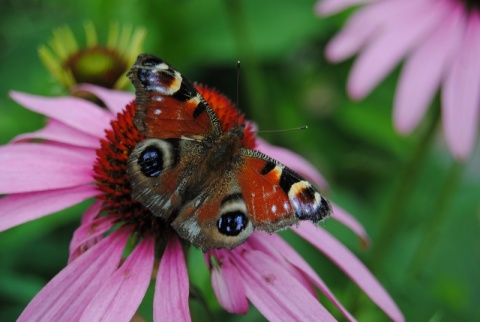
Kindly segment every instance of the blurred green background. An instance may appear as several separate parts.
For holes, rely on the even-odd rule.
[[[0,143],[4,144],[17,134],[38,129],[44,124],[44,118],[22,108],[8,98],[9,90],[16,90],[45,96],[67,94],[47,72],[38,58],[37,47],[51,39],[53,28],[69,24],[81,44],[84,39],[83,22],[92,21],[97,29],[100,41],[105,40],[110,22],[146,27],[148,33],[144,47],[145,51],[162,57],[189,78],[217,88],[239,103],[241,109],[264,130],[279,129],[308,125],[309,130],[261,134],[270,142],[296,151],[314,164],[330,183],[329,198],[350,212],[365,226],[372,240],[372,247],[364,249],[352,233],[333,220],[327,221],[326,228],[360,257],[372,270],[410,321],[478,321],[480,297],[480,149],[463,166],[456,165],[446,148],[440,127],[436,124],[430,125],[434,112],[430,112],[417,130],[409,137],[400,137],[391,126],[392,102],[399,68],[391,75],[365,100],[359,103],[351,102],[345,94],[345,83],[353,60],[337,65],[328,64],[323,57],[324,46],[348,18],[348,12],[328,18],[318,18],[313,11],[314,1],[197,0],[125,2],[97,0],[67,1],[3,0],[0,16]],[[68,210],[0,233],[0,321],[14,321],[32,297],[66,264],[69,240],[88,202]],[[335,265],[293,234],[285,232],[284,236],[292,242],[350,311],[361,321],[384,321],[386,317]],[[194,288],[199,290],[208,304],[208,310],[195,298],[190,301],[194,320],[203,321],[207,311],[218,321],[251,321],[264,319],[253,306],[247,316],[230,315],[220,308],[212,293],[207,270],[196,265],[190,271]],[[150,321],[152,290],[140,310],[140,314]],[[422,238],[433,233],[438,237],[416,256]],[[240,90],[237,96],[237,60],[241,61]],[[191,251],[190,263],[204,260],[199,252]],[[434,129],[432,138],[427,145],[419,145],[430,129]],[[397,219],[386,229],[386,216],[393,211]],[[320,298],[338,319],[343,319],[324,297]],[[424,152],[420,162],[411,162],[418,149]],[[383,249],[376,248],[379,237],[386,241]],[[399,188],[406,177],[410,180],[404,189]]]

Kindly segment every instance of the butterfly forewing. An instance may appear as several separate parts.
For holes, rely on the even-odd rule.
[[[200,139],[220,135],[221,127],[216,115],[197,91],[191,82],[184,78],[166,62],[152,55],[139,55],[128,76],[132,81],[136,90],[136,104],[140,107],[134,118],[135,125],[145,136],[158,138],[189,137]]]
[[[309,220],[316,223],[328,217],[332,211],[329,203],[316,189],[311,183],[284,165],[260,152],[254,150],[242,149],[242,154],[244,159],[239,179],[239,183],[244,194],[250,196],[247,200],[247,206],[252,222],[257,229],[271,233],[297,223],[301,220]]]

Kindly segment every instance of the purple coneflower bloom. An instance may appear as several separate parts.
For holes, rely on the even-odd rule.
[[[154,321],[187,321],[191,319],[189,309],[189,283],[184,252],[188,245],[171,229],[130,197],[130,186],[125,171],[128,154],[142,138],[132,122],[135,106],[132,94],[109,90],[91,85],[83,85],[78,89],[89,92],[102,101],[107,109],[102,108],[89,101],[73,97],[49,98],[14,92],[10,95],[14,100],[29,109],[48,116],[48,124],[39,131],[18,136],[10,144],[0,147],[0,194],[6,194],[0,201],[0,231],[72,206],[86,199],[95,198],[93,204],[86,210],[70,244],[70,257],[68,265],[39,292],[20,316],[19,321],[130,321],[138,309],[153,276],[156,280],[153,313]],[[335,297],[322,280],[291,246],[278,236],[255,232],[244,244],[231,251],[213,250],[205,254],[206,265],[210,268],[213,289],[221,305],[228,311],[234,313],[247,313],[250,301],[269,320],[300,320],[331,321],[333,317],[318,300],[313,286],[317,287],[349,320],[355,320]],[[361,262],[344,246],[322,228],[309,223],[304,223],[292,230],[316,247],[334,262],[393,320],[402,321],[403,316],[388,294]],[[269,145],[251,135],[258,149],[283,162],[321,186],[325,186],[324,180],[310,164],[293,152]],[[334,205],[334,218],[350,228],[366,242],[367,236],[361,225],[342,209]],[[226,103],[226,99],[215,91],[199,86],[198,89],[214,109],[218,102]],[[126,242],[132,245],[130,253],[125,257]],[[224,115],[228,114],[229,100]]]
[[[329,44],[326,50],[327,58],[335,62],[344,60],[359,52],[348,81],[348,94],[355,99],[362,99],[395,67],[402,58],[406,59],[398,84],[394,105],[394,124],[399,133],[410,133],[419,123],[438,88],[442,87],[441,95],[443,128],[448,146],[455,158],[466,159],[474,148],[478,125],[480,108],[480,8],[479,1],[460,0],[324,0],[317,3],[316,11],[321,15],[331,14],[349,6],[361,3],[368,3],[351,17],[345,27]]]

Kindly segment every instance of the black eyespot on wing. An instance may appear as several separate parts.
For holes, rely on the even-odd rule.
[[[320,207],[317,203],[315,198],[316,190],[312,186],[308,186],[302,190],[300,194],[296,198],[297,202],[299,202],[298,207],[295,207],[295,215],[301,220],[310,220],[314,222],[318,222],[321,218]],[[323,200],[325,198],[320,198]]]
[[[248,223],[248,219],[244,213],[240,211],[236,211],[232,212],[229,212],[222,215],[217,222],[217,227],[219,232],[227,236],[236,236],[240,234],[246,227]]]
[[[163,169],[163,165],[164,161],[163,154],[160,149],[154,146],[147,146],[140,155],[138,159],[138,163],[141,171],[145,176],[150,177],[156,177],[160,174]]]
[[[155,57],[150,58],[146,59],[141,63],[143,68],[139,68],[137,74],[138,79],[147,90],[151,90],[158,86],[165,88],[169,88],[176,80],[176,75],[174,70],[161,60]],[[168,66],[168,68],[158,70],[157,67],[162,64],[164,64],[164,66]]]
[[[332,213],[332,209],[328,201],[323,197],[320,194],[312,185],[305,181],[300,181],[295,188],[296,192],[289,196],[291,202],[294,208],[295,214],[296,217],[301,220],[309,220],[313,222],[313,223],[317,223],[327,217]]]

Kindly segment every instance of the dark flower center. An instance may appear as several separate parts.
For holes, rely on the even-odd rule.
[[[103,209],[110,216],[116,217],[119,223],[133,226],[136,232],[141,235],[152,233],[160,237],[165,235],[167,227],[161,218],[155,216],[146,208],[136,201],[131,199],[131,188],[128,176],[126,172],[128,157],[137,144],[145,138],[136,128],[133,123],[133,117],[137,107],[133,102],[128,104],[125,110],[117,115],[117,119],[111,122],[111,129],[106,131],[106,138],[101,140],[101,146],[97,151],[97,159],[94,168],[97,185],[102,194],[99,198],[104,201],[104,205]]]
[[[116,51],[112,49],[104,47],[97,46],[94,47],[82,49],[69,56],[64,63],[64,68],[71,71],[76,82],[77,83],[86,83],[99,85],[108,88],[113,88],[118,79],[126,72],[129,66],[127,61]]]

